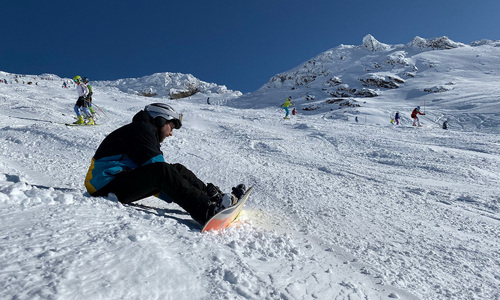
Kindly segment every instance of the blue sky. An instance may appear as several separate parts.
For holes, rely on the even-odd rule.
[[[363,36],[370,34],[383,43],[394,44],[408,43],[416,36],[431,38],[445,35],[458,42],[468,43],[482,39],[500,40],[500,0],[423,0],[417,1],[395,0],[370,1],[360,0],[331,1],[308,0],[300,1],[288,0],[246,1],[242,0],[116,1],[112,0],[90,1],[58,1],[4,0],[0,6],[0,21],[2,25],[0,37],[0,70],[13,73],[28,74],[52,73],[63,77],[86,76],[93,80],[110,80],[148,75],[159,72],[176,72],[192,74],[201,80],[225,85],[230,89],[251,92],[262,86],[275,74],[286,71],[322,52],[342,44],[361,45]]]

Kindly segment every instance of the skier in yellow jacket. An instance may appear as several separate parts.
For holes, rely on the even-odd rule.
[[[285,99],[287,100],[282,104],[282,106],[286,112],[286,114],[284,118],[285,119],[289,119],[289,107],[290,105],[294,105],[295,104],[290,101],[292,101],[292,97],[290,95],[289,97]]]

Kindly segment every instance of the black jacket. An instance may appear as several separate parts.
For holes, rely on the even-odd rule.
[[[164,162],[163,152],[160,149],[160,144],[158,130],[149,114],[144,111],[139,111],[133,118],[132,123],[126,125],[110,133],[102,142],[98,148],[93,158],[85,180],[85,184],[89,193],[91,194],[100,189],[113,180],[115,175],[122,171],[132,169],[155,162]]]

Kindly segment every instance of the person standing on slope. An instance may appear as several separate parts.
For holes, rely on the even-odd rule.
[[[411,116],[412,119],[413,117],[413,126],[417,126],[417,123],[420,128],[422,126],[419,121],[418,114],[423,115],[425,115],[425,113],[421,113],[420,110],[420,106],[418,106],[412,111]]]
[[[86,190],[93,196],[106,196],[110,193],[114,193],[120,202],[127,204],[154,195],[167,202],[174,202],[188,212],[194,220],[204,225],[213,216],[223,209],[232,206],[245,193],[245,185],[240,185],[234,188],[232,193],[223,194],[218,187],[211,183],[206,184],[191,171],[181,164],[170,164],[165,161],[160,145],[166,138],[173,135],[173,130],[182,128],[182,114],[177,113],[171,106],[163,103],[154,103],[148,105],[134,116],[131,123],[115,130],[104,139],[93,156],[85,181]]]
[[[83,116],[84,115],[88,120],[87,124],[90,125],[94,125],[94,122],[89,111],[88,110],[86,102],[86,98],[88,94],[88,90],[86,86],[82,81],[82,80],[81,76],[76,75],[73,79],[74,81],[77,85],[78,98],[76,103],[74,107],[74,110],[77,115],[78,120],[74,123],[77,124],[84,124]],[[81,110],[83,111],[83,115],[82,114]]]
[[[285,99],[287,100],[282,104],[282,106],[286,112],[286,114],[284,118],[285,119],[289,119],[289,106],[291,105],[295,105],[290,101],[292,101],[292,97],[290,95],[289,97]]]
[[[90,112],[93,118],[95,116],[95,112],[92,106],[92,99],[93,91],[92,87],[89,83],[89,79],[87,77],[83,77],[83,82],[86,86],[88,90],[88,94],[86,98],[86,103]]]
[[[399,121],[400,117],[399,111],[398,110],[395,114],[394,121],[395,119],[395,124],[398,125],[399,125]]]
[[[442,125],[442,129],[446,129],[444,130],[448,129],[448,122],[449,121],[445,120]]]

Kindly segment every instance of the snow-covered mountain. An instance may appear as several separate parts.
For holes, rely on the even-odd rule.
[[[418,299],[500,299],[500,152],[498,104],[499,43],[487,40],[466,46],[443,38],[429,40],[417,38],[407,45],[387,45],[367,36],[361,46],[338,46],[285,73],[284,81],[273,79],[259,90],[239,97],[231,93],[199,92],[186,98],[171,101],[159,93],[154,98],[137,95],[147,87],[164,85],[162,79],[156,84],[130,79],[134,92],[120,90],[111,84],[94,83],[94,100],[100,126],[68,127],[63,124],[74,120],[75,87],[63,88],[64,79],[52,74],[20,75],[0,72],[0,103],[0,299]],[[90,197],[82,184],[91,159],[101,141],[115,129],[130,122],[134,114],[152,102],[165,101],[184,114],[184,125],[162,144],[162,149],[167,162],[183,164],[205,181],[214,183],[226,191],[239,182],[256,186],[237,225],[219,233],[200,234],[201,227],[178,206],[151,197],[138,202],[153,208],[124,206],[113,197]],[[426,108],[427,115],[422,117],[423,127],[412,127],[408,114],[416,104]],[[286,121],[280,104],[291,94],[300,112]],[[399,126],[391,125],[388,120],[397,109],[404,115]],[[450,119],[450,130],[444,130],[434,122],[438,117]],[[351,94],[364,89],[379,94],[373,97]],[[382,78],[388,82],[386,87],[372,85]],[[350,97],[334,95],[343,89]]]
[[[500,41],[484,40],[467,45],[453,41],[445,37],[430,39],[416,37],[407,44],[390,45],[379,42],[372,35],[367,35],[360,46],[342,45],[328,50],[292,69],[274,76],[263,86],[253,93],[244,95],[232,104],[237,107],[279,107],[287,96],[292,96],[299,111],[304,114],[319,114],[328,118],[352,120],[357,116],[371,123],[387,123],[397,110],[407,117],[414,107],[421,106],[432,120],[446,120],[465,130],[498,130],[500,115]]]
[[[146,96],[176,99],[184,98],[195,94],[199,92],[207,94],[211,93],[218,94],[232,94],[236,96],[240,96],[242,92],[236,91],[228,90],[226,86],[213,83],[204,82],[190,74],[174,73],[167,72],[165,73],[156,73],[151,75],[138,78],[129,78],[112,81],[97,81],[96,86],[104,86],[115,87],[121,91],[128,93]]]

